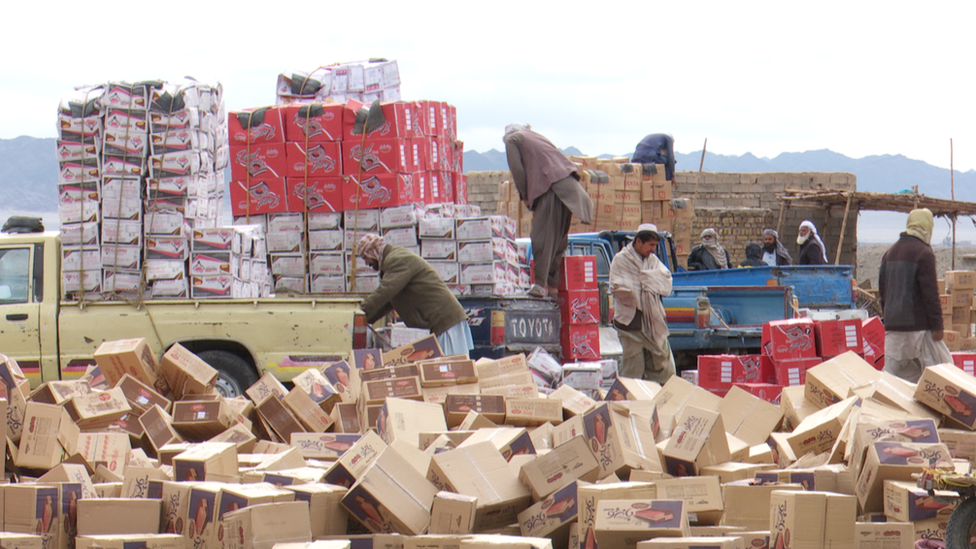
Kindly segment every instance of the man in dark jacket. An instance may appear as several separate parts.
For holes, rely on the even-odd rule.
[[[631,160],[633,163],[646,164],[663,164],[665,167],[666,180],[671,181],[675,170],[674,141],[672,136],[668,134],[651,134],[644,137],[638,144]]]
[[[719,244],[717,232],[712,228],[708,228],[703,231],[700,236],[702,243],[694,247],[690,252],[687,259],[688,270],[695,271],[706,270],[730,269],[732,265],[727,251]]]
[[[394,309],[408,327],[430,330],[437,338],[444,355],[467,354],[474,346],[465,311],[434,269],[424,260],[407,249],[386,244],[384,238],[369,233],[361,238],[355,251],[370,267],[380,272],[380,286],[361,303],[368,322],[375,322]]]
[[[556,295],[559,281],[559,265],[568,246],[568,236],[573,214],[584,224],[592,223],[593,207],[591,199],[579,182],[579,173],[577,167],[545,137],[531,130],[530,125],[510,124],[506,128],[503,140],[506,146],[507,159],[514,184],[527,208],[533,212],[532,225],[530,233],[535,270],[535,279],[529,294],[538,298],[548,294]]]
[[[746,259],[738,264],[739,267],[752,267],[767,266],[763,261],[762,248],[758,243],[753,242],[748,244],[745,249],[745,253]]]
[[[792,259],[788,251],[781,242],[777,231],[771,228],[763,230],[763,237],[762,260],[766,265],[773,266],[788,266],[792,264]]]
[[[885,343],[885,371],[915,383],[925,367],[953,360],[943,340],[943,320],[938,292],[935,255],[929,244],[934,224],[932,211],[920,208],[909,213],[906,230],[883,257],[879,275],[879,289],[886,334]]]
[[[798,260],[798,265],[824,265],[828,264],[824,243],[820,238],[814,224],[810,220],[806,220],[801,223],[798,231],[797,244],[800,245]]]

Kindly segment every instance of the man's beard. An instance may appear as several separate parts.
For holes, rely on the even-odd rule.
[[[777,248],[776,243],[772,244],[764,245],[763,248],[764,252],[771,253],[775,252]]]
[[[798,245],[803,245],[810,237],[809,233],[807,236],[798,236],[796,241]]]

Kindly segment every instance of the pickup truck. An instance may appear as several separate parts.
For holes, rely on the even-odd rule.
[[[349,349],[366,347],[367,326],[360,308],[361,297],[349,295],[293,298],[164,300],[136,302],[81,302],[63,300],[60,271],[60,240],[58,232],[0,234],[0,352],[16,359],[34,387],[44,381],[80,377],[93,362],[93,353],[104,340],[145,337],[158,357],[176,342],[193,351],[219,371],[218,390],[226,395],[240,394],[267,371],[285,382],[309,367],[348,358]]]
[[[677,263],[673,239],[669,233],[663,233],[664,238],[657,248],[657,257],[672,271],[673,293],[663,300],[671,335],[669,339],[679,365],[685,361],[678,356],[731,351],[759,352],[762,324],[771,320],[792,318],[800,308],[823,310],[840,310],[852,308],[857,298],[852,266],[753,267],[711,271],[687,271]],[[632,234],[606,231],[599,233],[585,233],[570,235],[568,253],[574,255],[595,255],[601,291],[601,310],[604,323],[609,323],[612,299],[607,290],[609,279],[609,266],[615,253],[625,246]]]

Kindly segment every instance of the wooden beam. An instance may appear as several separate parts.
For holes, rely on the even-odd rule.
[[[846,230],[853,193],[848,193],[844,215],[842,223],[841,232],[839,238],[838,247],[835,256],[835,265],[839,265],[843,245],[845,237]]]

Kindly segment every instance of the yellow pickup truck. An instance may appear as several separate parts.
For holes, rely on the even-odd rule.
[[[202,299],[144,301],[140,303],[116,302],[79,302],[63,300],[60,271],[60,238],[57,232],[0,234],[0,352],[16,359],[35,387],[43,381],[76,378],[94,363],[93,352],[105,340],[145,337],[159,357],[174,343],[181,343],[220,371],[218,389],[225,395],[240,394],[268,370],[285,382],[307,368],[348,357],[350,349],[365,347],[367,328],[358,297],[348,295],[322,298]]]

